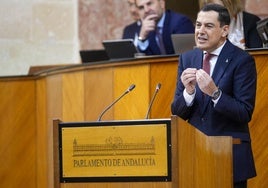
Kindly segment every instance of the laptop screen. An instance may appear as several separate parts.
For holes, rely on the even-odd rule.
[[[102,43],[104,47],[106,52],[110,59],[115,59],[130,58],[134,58],[135,54],[139,52],[134,44],[132,39],[118,39],[116,40],[104,40]]]
[[[190,33],[186,34],[172,34],[171,37],[173,45],[174,50],[176,54],[180,54],[186,51],[192,50],[195,46],[195,38],[194,33]]]
[[[97,50],[80,50],[80,56],[83,64],[84,63],[95,62],[109,60],[109,58],[105,50],[104,49],[101,49]]]

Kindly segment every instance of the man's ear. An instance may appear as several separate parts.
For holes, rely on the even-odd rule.
[[[227,36],[229,32],[229,25],[224,25],[223,28],[222,36],[224,37],[228,37]]]

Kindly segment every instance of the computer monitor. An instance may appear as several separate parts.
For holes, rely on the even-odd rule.
[[[86,63],[97,62],[102,61],[109,60],[109,58],[105,50],[103,49],[100,49],[96,50],[81,50],[79,51],[82,62],[82,63]]]
[[[263,42],[266,47],[268,47],[268,18],[261,20],[257,22],[257,30],[259,35]]]
[[[177,54],[181,54],[186,51],[193,49],[195,46],[195,37],[194,33],[189,33],[185,34],[172,34],[171,36],[173,47],[176,55]]]
[[[130,58],[134,58],[136,53],[138,53],[138,51],[132,39],[117,39],[115,40],[104,40],[102,43],[105,49],[107,54],[111,60],[118,59]]]

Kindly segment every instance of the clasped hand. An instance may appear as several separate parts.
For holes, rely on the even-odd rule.
[[[196,68],[187,68],[187,69],[183,71],[181,76],[181,80],[185,88],[187,93],[191,95],[192,94],[194,93],[195,87],[197,83],[199,87],[202,92],[210,96],[217,90],[217,87],[212,79],[209,74],[208,74],[202,69],[197,70]]]
[[[155,30],[156,28],[156,19],[158,18],[157,15],[158,14],[151,14],[147,15],[143,20],[142,18],[142,25],[141,29],[140,34],[139,36],[145,39],[147,38],[150,32]]]

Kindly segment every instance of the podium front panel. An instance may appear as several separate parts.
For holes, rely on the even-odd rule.
[[[159,120],[146,120],[124,121],[91,122],[75,123],[59,123],[59,147],[60,169],[60,182],[101,182],[110,181],[114,182],[139,181],[171,181],[171,151],[170,120],[165,119]]]

